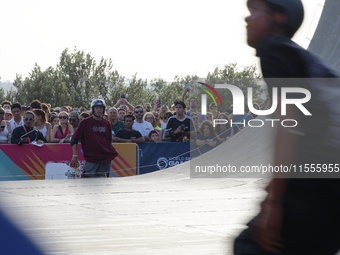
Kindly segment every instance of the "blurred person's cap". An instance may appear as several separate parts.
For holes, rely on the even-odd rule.
[[[69,116],[70,117],[80,118],[79,117],[79,116],[78,112],[74,111],[70,113]]]
[[[61,107],[57,107],[53,109],[55,110],[53,111],[57,111],[60,112],[61,111]]]

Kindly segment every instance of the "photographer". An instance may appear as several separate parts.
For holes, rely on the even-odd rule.
[[[194,138],[196,130],[195,127],[193,120],[188,116],[185,113],[186,106],[184,102],[182,101],[175,101],[174,106],[175,104],[175,107],[176,115],[169,118],[166,128],[165,133],[165,137],[171,137],[171,142],[187,142],[191,139],[189,138]]]
[[[30,143],[34,141],[37,141],[37,143],[42,143],[46,142],[46,140],[42,133],[36,129],[33,129],[33,125],[35,117],[33,113],[29,111],[24,113],[24,125],[18,127],[13,130],[11,142],[13,143],[11,144],[16,144],[21,145],[25,143]]]

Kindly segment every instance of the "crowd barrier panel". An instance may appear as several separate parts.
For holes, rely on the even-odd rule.
[[[72,147],[68,144],[63,144],[47,143],[40,147],[30,144],[25,144],[21,146],[14,144],[0,144],[0,181],[9,180],[34,180],[45,179],[46,164],[69,164],[72,158]],[[114,177],[132,176],[137,174],[138,170],[136,168],[138,167],[137,158],[137,145],[133,143],[120,144],[116,143],[114,145],[119,154],[111,163],[111,168],[110,175]],[[84,163],[84,159],[82,151],[81,144],[78,144],[78,160],[82,169]],[[66,178],[65,172],[60,172],[59,176],[55,176],[56,179]]]
[[[0,144],[0,181],[11,180],[38,180],[47,178],[46,169],[46,164],[50,164],[69,165],[72,157],[72,148],[69,144],[47,143],[40,147],[30,144],[25,144],[21,146],[13,144]],[[112,143],[119,154],[112,162],[110,175],[113,177],[120,177],[138,175],[165,169],[182,163],[190,160],[190,143],[179,143],[163,142],[161,143],[146,143],[142,144],[128,143]],[[81,144],[78,144],[78,160],[82,169],[84,163],[84,159],[82,151]],[[59,173],[48,177],[50,179],[62,179],[66,178],[64,169],[60,169]]]

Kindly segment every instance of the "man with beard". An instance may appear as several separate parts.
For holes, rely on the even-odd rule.
[[[40,144],[46,142],[46,140],[41,132],[36,129],[33,129],[33,125],[35,117],[33,112],[27,111],[24,115],[24,125],[17,127],[12,131],[12,135],[11,142],[13,144],[23,145],[25,143],[31,143],[35,141]],[[27,136],[23,137],[22,136],[26,135],[27,133]]]

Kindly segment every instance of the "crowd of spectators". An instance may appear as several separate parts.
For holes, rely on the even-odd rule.
[[[192,97],[188,100],[189,106],[188,110],[185,103],[186,95],[191,89],[186,87],[181,100],[177,100],[173,105],[169,106],[162,104],[160,100],[156,101],[153,108],[151,103],[134,106],[127,101],[126,96],[122,94],[116,104],[112,107],[106,106],[104,116],[110,123],[112,128],[112,138],[113,142],[123,143],[166,142],[187,142],[191,141],[204,152],[231,138],[241,127],[236,130],[230,125],[230,120],[234,117],[232,114],[232,106],[223,112],[218,111],[218,107],[213,102],[209,106],[210,112],[204,115],[198,111],[199,107],[198,98]],[[70,138],[84,118],[88,118],[92,113],[84,108],[74,108],[67,106],[58,106],[54,108],[48,104],[42,103],[38,100],[33,100],[29,106],[24,107],[17,103],[12,103],[9,101],[2,102],[0,110],[0,143],[9,143],[20,144],[32,142],[31,140],[39,140],[39,142],[66,143],[70,143]],[[214,127],[213,122],[214,119],[225,120],[225,123],[219,124]],[[32,131],[34,135],[25,136],[22,140],[19,137]],[[257,103],[255,108],[260,109]],[[21,132],[16,131],[19,127]]]

